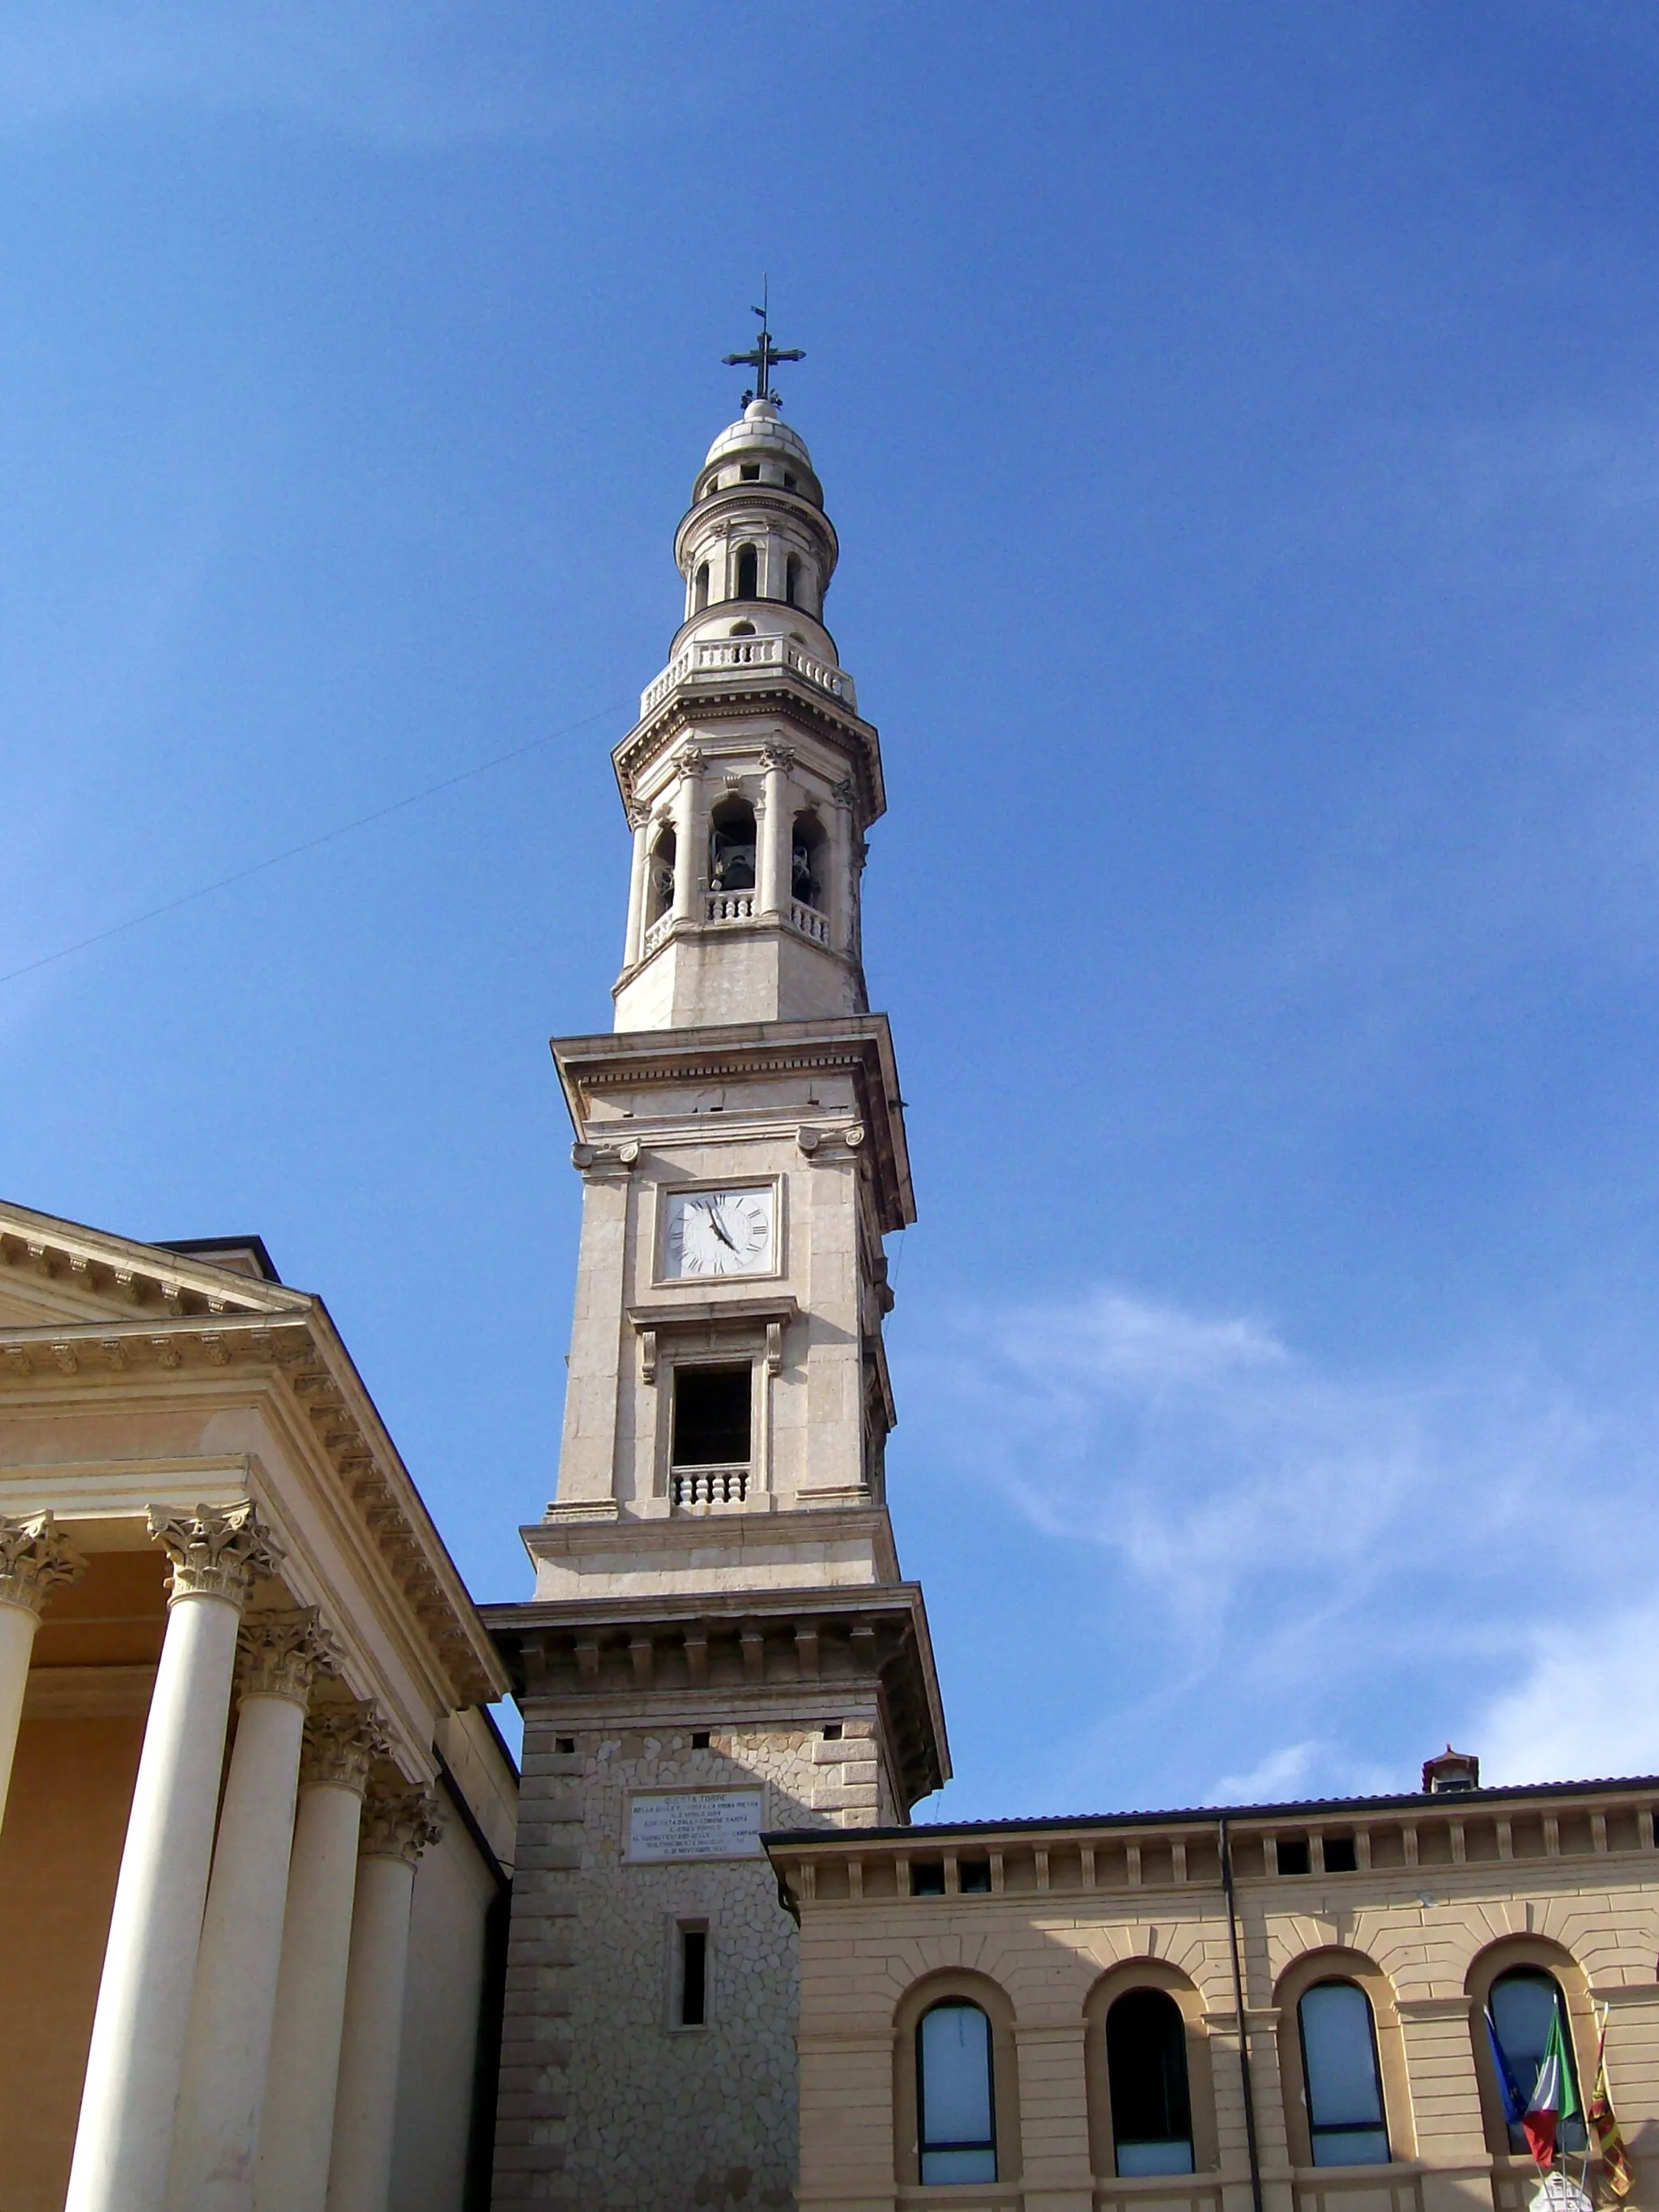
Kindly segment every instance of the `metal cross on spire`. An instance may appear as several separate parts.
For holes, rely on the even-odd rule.
[[[752,367],[757,373],[755,387],[743,394],[744,405],[757,398],[781,406],[781,398],[770,386],[772,368],[779,362],[800,361],[805,357],[803,349],[781,349],[773,345],[769,328],[769,280],[763,278],[763,306],[750,307],[762,324],[757,347],[747,353],[736,353],[722,357],[724,365]]]

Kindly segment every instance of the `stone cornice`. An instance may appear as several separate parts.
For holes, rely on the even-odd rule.
[[[875,726],[781,665],[733,671],[719,678],[700,677],[696,685],[675,689],[612,750],[613,766],[624,808],[635,801],[640,777],[648,765],[684,738],[703,732],[709,725],[730,720],[735,712],[748,715],[772,710],[833,745],[849,758],[856,788],[855,814],[859,829],[866,830],[885,811],[885,793],[878,732]]]
[[[614,1123],[592,1124],[589,1100],[602,1094],[636,1092],[641,1086],[709,1081],[734,1082],[749,1074],[768,1078],[796,1071],[851,1075],[856,1092],[860,1118],[869,1135],[882,1231],[897,1231],[915,1218],[903,1115],[890,1027],[884,1013],[875,1012],[803,1021],[606,1033],[554,1039],[550,1045],[577,1139],[584,1145],[619,1136]],[[653,1115],[653,1133],[665,1135],[671,1125],[666,1116]],[[698,1126],[689,1115],[678,1127],[683,1137]]]
[[[0,1404],[62,1407],[95,1391],[100,1397],[141,1395],[146,1404],[173,1389],[278,1390],[293,1409],[295,1425],[331,1474],[340,1505],[379,1559],[435,1662],[453,1706],[484,1703],[501,1694],[506,1679],[464,1584],[322,1304],[305,1294],[248,1282],[248,1310],[186,1313],[160,1309],[142,1316],[0,1327]],[[221,1270],[195,1269],[238,1285],[245,1280]],[[9,1235],[15,1210],[6,1209],[0,1218]]]
[[[284,1285],[270,1285],[202,1260],[134,1243],[8,1204],[0,1206],[0,1281],[11,1270],[54,1285],[75,1300],[140,1310],[155,1315],[276,1315],[305,1310],[310,1299]]]
[[[712,1692],[799,1697],[861,1686],[877,1690],[908,1804],[932,1793],[950,1778],[949,1752],[926,1613],[919,1584],[666,1595],[647,1602],[635,1598],[539,1601],[484,1607],[485,1618],[510,1667],[516,1689],[529,1699],[554,1698],[566,1710],[585,1697],[611,1699],[621,1690],[680,1698],[706,1685]]]

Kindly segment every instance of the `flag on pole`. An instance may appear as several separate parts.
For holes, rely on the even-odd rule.
[[[1540,2168],[1547,2171],[1553,2166],[1557,2132],[1561,2120],[1577,2116],[1579,2107],[1564,2034],[1559,2005],[1553,2011],[1549,2033],[1530,2099],[1519,2120],[1532,2154]]]
[[[1526,2106],[1498,2037],[1492,2013],[1488,2008],[1485,2015],[1494,2069],[1504,2107],[1506,2124],[1511,2130],[1520,2128]]]
[[[1606,2068],[1606,2022],[1603,2019],[1599,2039],[1596,2079],[1588,2110],[1595,2134],[1603,2166],[1603,2179],[1615,2197],[1621,2199],[1628,2195],[1633,2185],[1633,2176],[1621,2131],[1612,2104]]]

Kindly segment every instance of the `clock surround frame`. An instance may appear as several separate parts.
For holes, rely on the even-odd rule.
[[[781,1171],[751,1173],[735,1179],[730,1176],[678,1178],[657,1183],[650,1280],[653,1290],[702,1289],[720,1283],[763,1283],[781,1281],[786,1274],[787,1199],[787,1176]],[[726,1274],[668,1273],[670,1207],[675,1200],[706,1191],[733,1195],[765,1190],[769,1197],[771,1264],[764,1268],[736,1270]]]

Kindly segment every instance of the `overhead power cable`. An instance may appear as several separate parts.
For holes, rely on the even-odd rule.
[[[585,717],[415,791],[382,806],[319,833],[306,840],[0,974],[0,988],[9,983],[354,833],[591,726],[594,722],[625,710],[631,702],[612,702]]]

